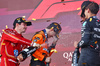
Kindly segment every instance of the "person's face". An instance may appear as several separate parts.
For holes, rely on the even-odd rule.
[[[50,30],[49,35],[51,37],[55,36],[57,34],[53,31],[55,30]]]
[[[25,32],[27,28],[27,24],[23,22],[20,24],[18,24],[19,31],[22,33],[24,33]]]
[[[88,19],[89,9],[85,9],[84,13],[85,15],[85,19]]]

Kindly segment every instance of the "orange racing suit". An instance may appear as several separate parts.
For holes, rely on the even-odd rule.
[[[56,47],[51,45],[49,48],[47,41],[47,37],[48,39],[47,34],[45,29],[43,30],[38,32],[33,36],[32,41],[37,44],[40,44],[41,46],[41,48],[37,49],[32,55],[32,57],[30,65],[33,66],[37,65],[44,66],[45,66],[45,62],[44,62],[48,54],[49,56],[54,52],[50,52],[50,50],[55,48]],[[36,60],[37,59],[39,60]]]

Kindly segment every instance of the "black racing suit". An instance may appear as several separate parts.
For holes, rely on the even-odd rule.
[[[95,16],[91,17],[82,24],[82,28],[81,31],[82,35],[81,40],[78,44],[78,47],[82,48],[81,49],[81,54],[79,59],[78,66],[100,66],[100,21],[96,18],[98,17]]]

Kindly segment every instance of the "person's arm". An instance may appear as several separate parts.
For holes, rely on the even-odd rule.
[[[81,47],[88,46],[88,44],[90,40],[90,36],[92,32],[91,31],[91,26],[90,28],[88,21],[85,25],[83,22],[83,26],[85,26],[85,27],[81,29],[84,29],[84,33],[82,33],[81,41],[78,43],[78,47]]]
[[[21,60],[25,59],[31,55],[34,53],[34,52],[39,54],[35,55],[36,58],[38,58],[38,60],[48,62],[47,59],[50,59],[50,57],[47,58],[47,55],[44,55],[40,52],[35,50],[37,49],[33,47],[28,47],[30,48],[27,48],[20,52],[19,56],[17,57],[19,61],[23,61]],[[43,36],[41,34],[37,34],[33,36],[32,41],[34,42],[33,46],[35,46],[43,43]],[[57,40],[58,40],[55,36],[54,39],[53,43],[49,48],[50,51],[51,49],[55,48]],[[51,54],[52,53],[54,52],[50,52],[50,56]],[[41,46],[42,48],[42,45]]]
[[[14,43],[20,43],[25,45],[29,45],[30,46],[32,42],[32,41],[29,40],[24,38],[24,37],[17,36],[16,33],[15,33],[11,30],[8,29],[4,30],[4,31],[2,35],[2,39],[13,42]]]
[[[19,61],[23,61],[24,60],[28,57],[32,55],[36,50],[37,49],[41,47],[40,43],[39,45],[38,43],[41,41],[43,41],[42,37],[43,39],[43,36],[39,34],[37,34],[33,36],[32,41],[33,42],[32,46],[29,47],[20,52],[17,58]]]
[[[18,56],[17,55],[17,60],[22,61],[26,59],[26,58],[30,56],[35,52],[37,48],[32,46],[31,46],[27,48],[26,48],[20,52]]]

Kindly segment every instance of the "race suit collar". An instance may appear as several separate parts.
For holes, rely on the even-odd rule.
[[[93,18],[98,19],[97,16],[93,16],[88,19]]]
[[[98,19],[97,16],[93,16],[93,18]]]
[[[48,36],[46,30],[44,29],[43,31],[46,37],[47,40]]]

